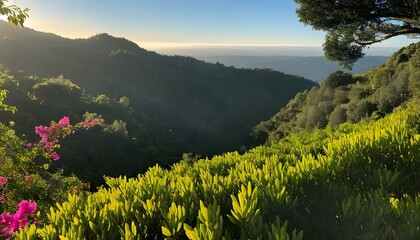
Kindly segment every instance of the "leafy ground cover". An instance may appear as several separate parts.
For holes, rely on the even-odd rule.
[[[418,107],[414,106],[394,113],[378,121],[366,121],[356,124],[344,124],[334,129],[317,130],[292,135],[268,146],[260,146],[242,155],[234,152],[191,163],[182,162],[175,164],[169,171],[156,166],[136,178],[106,178],[107,186],[88,196],[69,195],[67,200],[50,209],[44,224],[30,225],[16,235],[17,239],[123,239],[283,239],[300,239],[304,237],[315,239],[414,239],[419,236],[420,208],[419,182],[420,174],[420,113]]]

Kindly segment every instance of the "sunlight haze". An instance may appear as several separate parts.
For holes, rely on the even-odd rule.
[[[126,38],[149,50],[171,54],[175,48],[177,54],[182,54],[185,49],[196,49],[202,47],[223,47],[227,48],[238,47],[245,50],[254,47],[314,46],[321,47],[326,33],[319,31],[315,31],[310,27],[300,23],[295,13],[297,6],[292,0],[283,1],[265,0],[256,2],[248,0],[242,1],[196,1],[192,0],[172,1],[164,1],[160,0],[152,1],[101,1],[95,0],[87,1],[75,0],[71,1],[41,0],[34,1],[26,0],[14,0],[15,5],[30,8],[29,17],[24,26],[41,31],[54,33],[69,38],[87,38],[99,33],[107,33],[114,36]],[[399,37],[374,46],[371,48],[390,47],[394,50],[415,41],[406,37]],[[271,54],[282,54],[275,51]],[[386,50],[383,54],[389,54]]]

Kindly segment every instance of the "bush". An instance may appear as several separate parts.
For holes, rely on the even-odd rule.
[[[26,226],[31,222],[35,223],[37,220],[34,215],[37,210],[36,216],[42,216],[37,221],[42,224],[45,220],[45,216],[50,207],[54,205],[58,202],[62,202],[70,193],[76,194],[77,192],[81,193],[82,185],[81,181],[74,176],[66,177],[62,176],[61,172],[52,173],[48,172],[49,167],[53,161],[59,160],[59,156],[55,150],[61,146],[58,143],[59,139],[65,137],[79,129],[88,129],[102,122],[102,120],[95,119],[90,121],[86,121],[71,125],[68,118],[64,117],[58,123],[52,122],[50,126],[36,126],[36,132],[42,139],[37,143],[27,143],[16,136],[15,132],[10,127],[0,123],[0,213],[0,237],[9,238],[12,233]],[[2,104],[7,92],[0,90],[0,109],[5,110],[15,110],[15,108]],[[40,162],[42,164],[35,164],[35,161]],[[18,211],[15,207],[19,207]]]

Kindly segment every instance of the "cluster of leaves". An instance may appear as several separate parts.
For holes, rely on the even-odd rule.
[[[261,143],[273,141],[277,141],[282,137],[291,133],[306,129],[332,127],[344,122],[357,122],[364,118],[371,116],[377,118],[393,111],[393,109],[403,104],[408,100],[415,101],[420,98],[420,67],[419,63],[420,59],[420,43],[416,43],[403,48],[391,56],[386,63],[377,68],[362,74],[356,75],[352,75],[340,71],[333,73],[323,81],[320,87],[313,88],[309,91],[299,93],[278,113],[270,120],[262,122],[253,129],[253,135]]]
[[[3,15],[7,17],[8,22],[9,22],[15,25],[23,26],[24,21],[25,21],[28,16],[28,12],[29,10],[28,8],[22,9],[19,7],[15,5],[7,5],[8,0],[0,0],[0,15]]]
[[[44,225],[29,226],[15,236],[18,239],[90,239],[98,237],[104,239],[188,239],[300,239],[305,236],[314,239],[414,239],[419,235],[420,186],[418,180],[420,176],[420,111],[418,107],[394,113],[380,120],[353,124],[343,124],[333,130],[329,129],[304,132],[287,137],[272,145],[258,147],[242,155],[235,152],[217,156],[210,160],[204,159],[191,163],[181,162],[174,165],[171,170],[165,170],[158,166],[149,169],[146,173],[135,178],[106,178],[107,186],[84,199],[69,195],[67,202],[58,204],[50,210]]]

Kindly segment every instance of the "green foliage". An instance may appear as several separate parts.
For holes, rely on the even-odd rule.
[[[17,109],[15,108],[17,107],[10,106],[6,104],[3,103],[3,102],[5,99],[7,94],[7,90],[0,89],[0,111],[10,111],[14,113],[15,113]]]
[[[131,107],[130,106],[130,99],[128,97],[122,96],[124,97],[121,97],[118,101],[120,104],[127,108]]]
[[[9,22],[15,25],[23,26],[24,21],[25,21],[28,16],[28,12],[29,10],[28,8],[22,9],[19,7],[15,5],[7,5],[5,4],[9,1],[7,0],[0,0],[0,15],[3,15],[7,17],[8,22]]]
[[[165,237],[165,239],[178,239],[184,222],[185,220],[185,207],[181,206],[177,206],[173,201],[167,213],[163,213],[163,220],[161,224],[162,226],[162,233]]]
[[[220,206],[216,202],[206,207],[202,201],[200,201],[200,209],[198,213],[197,220],[197,225],[194,229],[190,226],[188,224],[184,224],[184,228],[186,236],[190,239],[195,240],[204,240],[223,239],[227,239],[223,235],[223,218],[220,214]]]
[[[350,29],[343,30],[339,29],[330,30],[327,34],[325,42],[323,45],[324,54],[327,59],[332,61],[336,61],[346,69],[350,70],[356,61],[364,56],[363,50],[363,46],[353,44],[354,40],[353,34]]]
[[[339,105],[340,106],[336,106],[333,112],[330,114],[329,119],[328,126],[333,127],[342,123],[346,122],[347,115],[346,114],[346,109],[345,109]]]
[[[67,103],[73,99],[76,99],[81,96],[82,91],[81,91],[80,87],[70,81],[71,80],[65,79],[62,75],[56,78],[52,78],[36,84],[33,87],[35,96],[41,100],[44,100],[52,102],[57,101],[63,101]]]
[[[346,86],[350,84],[352,84],[356,82],[352,75],[341,71],[336,71],[338,72],[331,73],[322,83],[323,87],[325,85],[328,87],[332,88],[336,88],[340,86]]]
[[[356,61],[364,55],[362,52],[364,48],[372,44],[400,35],[407,35],[415,37],[420,34],[419,22],[420,12],[419,4],[417,0],[388,1],[361,1],[343,0],[339,1],[319,0],[294,0],[300,5],[297,11],[300,21],[311,26],[316,30],[322,30],[327,32],[326,40],[324,44],[324,49],[325,55],[329,60],[337,61],[346,68],[350,68]],[[405,61],[404,55],[400,55],[399,62]]]
[[[84,198],[69,195],[68,200],[51,208],[45,224],[28,227],[16,235],[17,239],[40,239],[48,236],[73,238],[132,239],[155,238],[153,239],[301,239],[305,236],[312,239],[387,239],[401,236],[405,239],[414,239],[418,236],[420,188],[419,182],[420,156],[420,110],[416,107],[394,113],[376,122],[366,121],[356,124],[341,124],[334,129],[316,130],[292,135],[268,146],[257,147],[242,155],[234,152],[215,157],[210,160],[203,159],[189,164],[183,162],[175,164],[169,171],[156,166],[136,178],[106,178],[107,186]]]

